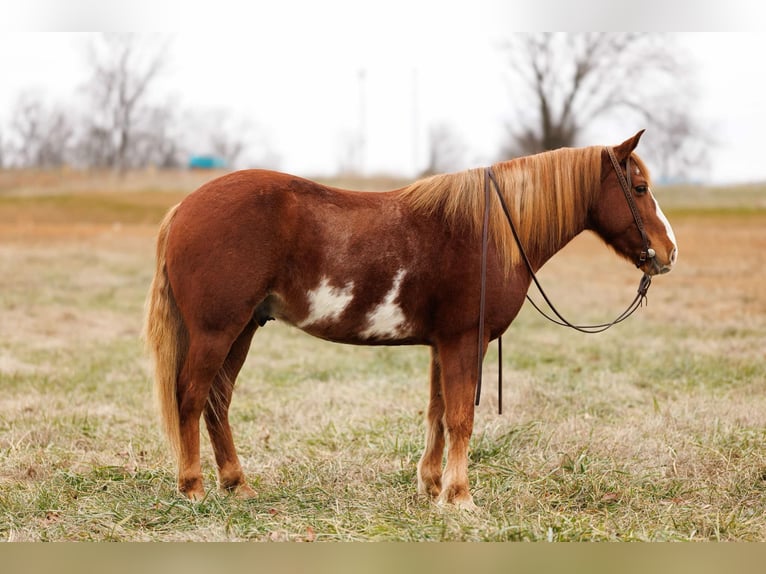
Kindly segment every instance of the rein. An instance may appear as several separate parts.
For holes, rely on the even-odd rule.
[[[507,205],[491,167],[485,167],[485,206],[482,236],[481,281],[478,351],[478,375],[475,402],[476,407],[480,402],[482,379],[484,324],[486,285],[486,271],[488,244],[488,228],[491,188],[492,184],[528,272],[537,289],[556,318],[552,317],[541,309],[527,293],[526,298],[543,317],[555,324],[588,334],[600,333],[625,320],[642,306],[651,283],[651,276],[645,273],[640,280],[635,298],[621,314],[611,322],[593,325],[575,325],[562,316],[552,303],[539,282],[523,246]],[[650,248],[644,226],[631,192],[630,173],[630,158],[626,160],[627,177],[622,171],[612,148],[607,146],[607,151],[643,242],[643,249],[639,256],[637,267],[655,256],[654,250]],[[502,414],[502,336],[498,336],[498,414]]]

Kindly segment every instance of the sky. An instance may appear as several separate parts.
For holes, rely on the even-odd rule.
[[[411,177],[425,166],[428,129],[437,124],[448,124],[465,146],[464,168],[494,162],[511,112],[513,93],[502,43],[519,30],[560,29],[595,30],[629,21],[639,29],[673,32],[673,23],[720,32],[682,32],[677,43],[688,52],[696,86],[694,107],[715,138],[707,179],[715,183],[766,181],[761,134],[766,128],[766,76],[760,72],[766,49],[766,33],[747,30],[763,26],[762,7],[734,9],[738,0],[727,2],[725,11],[684,0],[671,5],[646,0],[641,11],[615,13],[601,0],[557,4],[551,0],[537,0],[534,4],[509,0],[348,2],[344,0],[245,2],[230,0],[151,3],[136,0],[127,8],[105,11],[113,2],[88,0],[60,3],[31,0],[3,5],[5,18],[0,23],[0,125],[6,124],[14,101],[21,91],[33,91],[54,102],[74,101],[86,80],[85,49],[89,35],[69,30],[140,31],[151,41],[169,42],[166,70],[154,89],[154,99],[172,102],[178,109],[225,110],[232,122],[231,129],[240,130],[252,141],[251,156],[266,148],[278,157],[277,168],[303,175],[334,174],[351,146],[362,138],[357,164],[367,174],[388,172]],[[628,137],[640,126],[612,124],[583,144],[615,144]],[[652,18],[654,3],[662,8],[663,18]],[[570,3],[578,5],[578,11],[568,13]],[[684,11],[685,2],[695,10]]]

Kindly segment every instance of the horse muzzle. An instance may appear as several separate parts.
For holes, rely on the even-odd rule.
[[[674,247],[668,255],[666,263],[663,263],[658,257],[655,250],[650,247],[647,251],[647,258],[643,265],[640,266],[644,272],[650,275],[666,274],[671,271],[677,259],[677,248]]]

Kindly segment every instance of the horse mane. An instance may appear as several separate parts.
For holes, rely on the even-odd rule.
[[[589,210],[600,188],[602,146],[582,148],[564,148],[494,164],[493,170],[527,254],[554,252],[580,232]],[[474,233],[479,237],[482,229],[484,210],[484,169],[480,168],[451,174],[436,175],[415,182],[401,190],[401,197],[414,211],[443,218],[453,231]],[[490,198],[489,236],[500,253],[506,274],[522,259],[498,199],[493,188]]]

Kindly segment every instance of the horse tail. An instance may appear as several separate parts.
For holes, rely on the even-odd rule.
[[[177,395],[177,380],[188,351],[188,332],[176,303],[168,278],[166,266],[166,254],[169,231],[178,206],[177,204],[167,214],[161,224],[157,240],[156,271],[146,300],[145,311],[144,337],[147,350],[152,358],[154,366],[154,389],[161,422],[175,456],[179,457],[181,444],[179,414]]]

